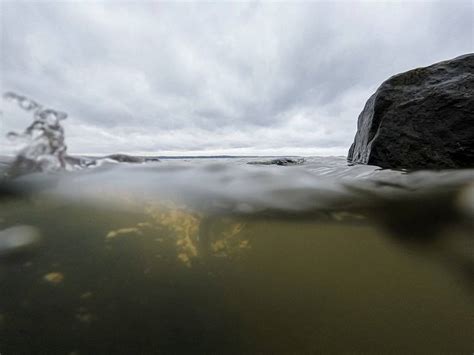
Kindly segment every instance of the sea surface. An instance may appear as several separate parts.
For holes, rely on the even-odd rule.
[[[413,172],[386,170],[364,165],[349,166],[344,157],[308,157],[292,166],[249,164],[272,161],[270,157],[175,158],[136,164],[100,159],[89,167],[23,174],[0,182],[0,354],[269,354],[364,353],[471,354],[474,350],[474,170],[424,171]],[[4,172],[12,165],[12,158],[2,157],[0,165]]]

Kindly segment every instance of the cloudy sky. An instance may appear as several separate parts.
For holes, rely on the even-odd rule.
[[[324,2],[216,2],[174,3],[143,1],[0,1],[1,41],[1,91],[14,91],[69,114],[65,125],[69,150],[73,153],[106,153],[119,152],[157,154],[188,154],[345,155],[354,137],[358,115],[365,102],[383,80],[394,74],[473,51],[473,4],[472,0],[435,2],[418,1]],[[0,149],[6,149],[9,143],[2,138],[5,133],[25,126],[30,118],[10,103],[2,102]]]

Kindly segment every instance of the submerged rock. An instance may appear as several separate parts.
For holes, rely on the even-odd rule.
[[[51,284],[55,285],[59,284],[64,281],[64,276],[62,273],[58,272],[51,272],[43,276],[43,280]]]
[[[474,167],[474,54],[468,54],[426,67],[412,70],[394,76],[385,81],[368,100],[358,119],[358,127],[354,142],[349,150],[348,161],[353,163],[375,165],[385,168],[413,169],[430,168],[438,169],[445,168],[465,168]]]
[[[278,165],[282,166],[295,165],[299,165],[304,163],[306,159],[302,158],[297,159],[283,158],[277,158],[279,159],[274,159],[266,161],[251,161],[246,164],[259,165]]]

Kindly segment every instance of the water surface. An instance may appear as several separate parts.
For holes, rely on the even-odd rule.
[[[145,164],[121,164],[105,161],[95,167],[66,173],[28,174],[1,184],[0,229],[24,224],[37,230],[40,240],[20,248],[3,247],[0,262],[0,353],[14,354],[255,353],[470,353],[474,347],[473,248],[473,170],[408,173],[367,166],[347,166],[343,158],[313,158],[300,165],[292,167],[248,165],[249,159],[177,159]]]

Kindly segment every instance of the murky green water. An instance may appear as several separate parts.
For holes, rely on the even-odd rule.
[[[421,242],[405,241],[385,225],[365,215],[343,212],[313,215],[280,216],[221,214],[205,214],[174,206],[128,201],[128,209],[58,198],[28,196],[24,198],[4,199],[0,203],[0,227],[22,224],[35,226],[41,234],[41,242],[27,250],[0,258],[0,351],[1,355],[20,354],[125,354],[178,353],[194,354],[261,353],[417,353],[470,354],[474,348],[474,312],[471,229],[447,224],[437,238]]]

